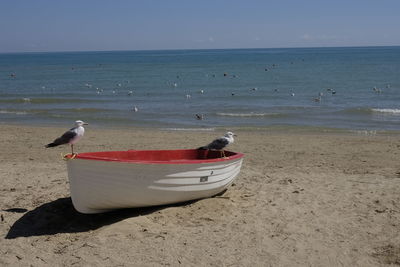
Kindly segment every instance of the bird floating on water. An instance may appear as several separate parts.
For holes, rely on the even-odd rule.
[[[75,123],[75,127],[74,127],[67,131],[60,137],[56,139],[51,143],[45,145],[46,148],[60,146],[58,145],[69,144],[71,145],[71,151],[72,155],[75,155],[73,151],[73,145],[79,141],[83,136],[85,131],[83,125],[87,125],[89,124],[79,120],[78,119]]]
[[[322,100],[321,96],[316,97],[318,98],[314,98],[314,102],[321,102],[321,98]]]
[[[197,114],[195,115],[197,120],[203,120],[204,119],[204,115],[202,114]]]
[[[380,88],[374,87],[373,86],[373,90],[374,92],[379,94],[383,92],[382,91]]]
[[[209,144],[205,146],[200,147],[197,149],[204,150],[213,150],[220,151],[221,155],[221,157],[226,157],[225,155],[224,148],[228,146],[230,144],[234,143],[234,138],[232,137],[236,136],[235,134],[229,131],[225,135],[218,138],[214,140]]]

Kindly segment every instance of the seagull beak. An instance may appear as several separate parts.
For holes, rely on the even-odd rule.
[[[237,135],[235,134],[232,136],[237,137]]]
[[[83,125],[90,125],[88,123],[84,122]]]

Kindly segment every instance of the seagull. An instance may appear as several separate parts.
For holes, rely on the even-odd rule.
[[[60,137],[56,139],[51,143],[48,144],[44,147],[48,148],[49,147],[53,147],[65,144],[69,144],[71,145],[71,149],[72,155],[75,155],[73,151],[73,145],[77,142],[83,137],[85,129],[84,129],[83,125],[87,125],[89,124],[79,120],[78,119],[75,123],[75,127],[67,131]]]
[[[204,119],[204,115],[202,114],[197,114],[195,115],[197,120],[203,120]]]
[[[322,99],[320,95],[319,97],[315,98],[314,97],[314,102],[321,102],[321,98]]]
[[[224,148],[230,144],[234,142],[234,138],[232,137],[236,136],[235,134],[231,132],[227,132],[225,135],[218,138],[214,140],[209,144],[205,146],[197,148],[200,150],[215,150],[220,151],[221,155],[221,157],[226,157],[224,152]]]

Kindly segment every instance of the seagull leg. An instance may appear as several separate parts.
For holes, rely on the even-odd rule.
[[[71,144],[71,154],[74,155],[73,148],[73,144]]]

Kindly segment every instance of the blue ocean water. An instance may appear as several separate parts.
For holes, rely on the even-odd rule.
[[[346,129],[379,130],[400,130],[400,47],[354,47],[350,48],[309,48],[263,49],[147,51],[95,52],[33,53],[0,54],[0,123],[7,123],[71,125],[73,121],[80,119],[99,126],[130,126],[182,128],[201,128],[233,126],[258,127],[279,125],[324,127]],[[202,114],[203,120],[196,119],[196,114]],[[133,110],[136,105],[137,113]]]

